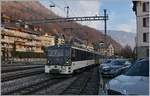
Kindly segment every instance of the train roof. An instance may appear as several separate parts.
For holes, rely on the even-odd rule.
[[[96,51],[85,48],[81,48],[74,46],[71,47],[74,49],[85,51],[89,52],[100,55],[100,53],[96,52]]]
[[[71,48],[75,49],[89,52],[100,55],[100,53],[93,50],[88,49],[86,48],[82,48],[68,44],[63,44],[65,45],[58,45],[50,46],[46,47],[49,49],[50,47],[50,49],[57,48]]]

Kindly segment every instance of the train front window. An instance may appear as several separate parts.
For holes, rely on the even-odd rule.
[[[70,53],[69,49],[65,48],[60,49],[62,48],[59,49],[59,48],[56,49],[52,49],[48,50],[48,55],[47,53],[48,57],[48,64],[53,65],[62,65],[66,64],[66,61],[68,65],[69,63],[69,57]]]
[[[51,57],[59,57],[64,56],[64,52],[63,49],[51,49],[53,50],[48,50],[48,56]]]

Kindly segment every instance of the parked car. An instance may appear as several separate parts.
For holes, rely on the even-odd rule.
[[[121,74],[122,73],[129,68],[131,64],[128,60],[124,59],[115,59],[117,60],[113,60],[109,63],[105,64],[105,67],[104,64],[101,68],[101,74],[106,77],[114,77]]]
[[[101,71],[105,65],[106,67],[108,63],[109,64],[110,64],[112,60],[113,59],[108,59],[104,60],[104,61],[101,65],[100,63],[99,70]]]
[[[149,93],[149,61],[148,59],[144,59],[139,61],[138,61],[131,66],[128,70],[128,71],[123,74],[118,76],[111,80],[107,83],[106,84],[104,90],[105,88],[105,93],[108,95],[119,95],[123,94],[128,95],[126,94],[131,95],[148,95]]]

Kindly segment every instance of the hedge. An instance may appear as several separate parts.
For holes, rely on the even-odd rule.
[[[43,53],[29,52],[24,52],[16,51],[14,55],[14,57],[23,58],[46,58],[45,54]]]

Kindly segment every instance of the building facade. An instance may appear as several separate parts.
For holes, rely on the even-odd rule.
[[[45,34],[40,36],[39,38],[41,41],[42,46],[48,47],[46,46],[51,46],[55,45],[55,37],[53,36],[51,36],[46,33]]]
[[[107,49],[107,56],[111,57],[114,56],[114,50],[115,52],[113,45],[111,44],[110,43]]]
[[[99,46],[100,46],[99,50],[100,54],[104,55],[108,57],[111,57],[115,55],[115,50],[114,46],[110,43],[107,43],[105,47],[105,45],[103,41],[101,41],[100,43],[99,41]]]
[[[133,0],[133,11],[135,12],[137,25],[137,30],[136,41],[135,39],[136,43],[136,50],[137,58],[142,58],[149,57],[149,0]]]
[[[43,47],[51,46],[55,45],[55,36],[51,36],[46,33],[47,34],[42,35],[40,31],[43,29],[39,28],[38,28],[35,26],[30,25],[22,22],[20,23],[13,23],[11,22],[11,18],[5,15],[2,15],[1,33],[1,54],[2,60],[4,57],[4,60],[17,56],[13,54],[18,54],[16,55],[23,58],[24,56],[25,58],[28,57],[32,58],[38,57],[36,58],[42,57],[43,51],[44,53]],[[58,44],[62,44],[64,43],[64,39],[62,38],[58,38]],[[42,56],[39,56],[40,55]]]

